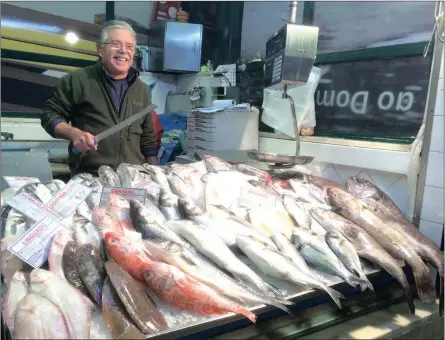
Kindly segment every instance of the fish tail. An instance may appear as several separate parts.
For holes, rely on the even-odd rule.
[[[372,284],[366,276],[367,275],[362,274],[360,277],[364,282],[364,286],[361,285],[362,290],[365,290],[367,288],[372,291],[374,291],[373,285]]]
[[[287,313],[293,317],[295,317],[290,310],[281,303],[277,301],[273,300],[265,300],[265,303],[269,305],[273,306],[282,310]],[[291,303],[288,305],[292,305],[294,303]],[[287,302],[289,302],[288,300]]]
[[[256,323],[256,318],[257,318],[255,314],[244,308],[240,306],[236,308],[235,309],[234,311],[239,314],[243,315],[254,323]]]
[[[289,305],[294,305],[294,303],[288,300],[287,300],[280,298],[276,298],[275,300],[279,303],[283,305],[286,305],[291,306]]]
[[[423,303],[434,303],[436,300],[436,292],[430,276],[429,271],[425,264],[420,259],[421,266],[417,265],[415,266],[411,266],[413,273],[419,298]]]
[[[329,287],[325,286],[324,289],[331,297],[336,304],[339,308],[340,309],[342,309],[341,302],[340,304],[340,299],[343,299],[344,297],[341,293]]]

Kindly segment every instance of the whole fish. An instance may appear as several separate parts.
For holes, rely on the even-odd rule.
[[[66,279],[64,275],[63,266],[63,256],[65,247],[70,241],[74,243],[73,239],[70,232],[66,228],[61,228],[54,236],[50,247],[48,259],[49,267],[49,271],[55,274],[64,279]]]
[[[69,334],[64,317],[61,311],[56,305],[46,298],[35,294],[28,294],[23,298],[18,306],[15,318],[15,327],[12,333],[13,339],[69,339]]]
[[[202,259],[191,251],[177,243],[169,241],[152,242],[148,240],[144,242],[153,260],[160,262],[164,262],[176,267],[196,280],[209,287],[214,289],[229,298],[243,304],[247,304],[255,306],[262,304],[272,305],[289,313],[291,312],[282,304],[292,304],[285,300],[278,300],[268,297],[255,294],[236,282],[217,268]]]
[[[21,270],[24,265],[23,261],[9,250],[8,248],[14,241],[15,243],[16,238],[2,238],[0,241],[1,248],[0,265],[0,272],[2,276],[3,281],[8,288],[11,280],[17,271]]]
[[[141,182],[136,185],[136,188],[141,188],[146,190],[147,192],[148,199],[157,207],[159,206],[159,201],[161,190],[161,186],[153,181],[151,180],[146,180],[142,182]]]
[[[134,242],[129,238],[124,235],[113,232],[106,232],[104,236],[105,244],[107,252],[114,260],[134,278],[143,281],[142,266],[145,262],[150,261],[149,254],[143,244],[139,244]]]
[[[236,242],[233,233],[217,223],[206,213],[193,203],[184,199],[180,198],[178,202],[182,215],[188,219],[195,222],[203,225],[207,227],[212,232],[223,240],[226,245],[230,248],[236,246]]]
[[[251,224],[246,221],[244,223],[240,223],[238,219],[228,212],[225,208],[221,207],[222,208],[211,205],[208,205],[206,212],[211,219],[217,223],[218,228],[225,229],[229,232],[233,240],[229,243],[236,244],[236,235],[249,235],[259,240],[264,243],[268,244],[272,248],[277,249],[273,241],[262,233],[256,230]]]
[[[94,225],[98,226],[102,233],[103,234],[104,234],[109,231],[112,231],[123,234],[124,230],[124,229],[120,223],[117,219],[107,214],[106,209],[98,207],[95,207],[93,210],[92,221]]]
[[[238,163],[234,165],[234,166],[236,170],[247,175],[252,176],[258,177],[260,180],[262,182],[268,186],[272,186],[272,179],[271,175],[267,172],[251,166],[242,163]]]
[[[103,242],[103,238],[101,232],[98,227],[94,224],[78,216],[74,216],[73,221],[74,221],[73,226],[73,237],[75,242],[78,247],[82,246],[86,244],[90,244],[95,246],[100,252],[103,258],[105,258],[105,250]]]
[[[281,233],[273,233],[271,238],[276,245],[279,251],[285,256],[292,261],[296,268],[301,272],[307,275],[312,276],[311,270],[307,265],[303,258],[298,252],[291,242]]]
[[[336,291],[317,281],[297,268],[292,261],[281,253],[270,248],[266,244],[256,241],[250,237],[242,236],[237,236],[237,244],[247,256],[264,274],[280,279],[288,281],[305,286],[326,291],[332,298],[339,308],[341,309],[340,298],[344,298],[343,295]]]
[[[231,273],[243,282],[249,284],[262,295],[274,297],[279,297],[278,293],[269,285],[265,282],[251,269],[245,264],[237,258],[221,239],[202,225],[195,222],[182,220],[184,221],[167,221],[168,226],[179,235],[187,240],[203,254],[215,262],[217,265]]]
[[[179,210],[178,203],[178,199],[179,197],[174,194],[167,192],[162,189],[161,189],[159,201],[159,208],[162,213],[163,213],[167,220],[178,220],[182,218],[180,213]]]
[[[359,257],[361,257],[379,265],[396,279],[403,287],[410,311],[414,314],[415,310],[412,293],[407,279],[399,263],[378,243],[366,232],[354,223],[331,211],[327,211],[323,209],[312,209],[310,212],[313,217],[329,232],[339,232],[349,240],[353,245]]]
[[[29,293],[29,286],[23,271],[20,270],[15,272],[14,276],[12,278],[5,296],[2,308],[2,313],[4,321],[8,327],[11,333],[13,333],[15,328],[15,315],[18,307],[23,298]]]
[[[349,271],[350,271],[360,278],[367,282],[368,288],[373,291],[374,290],[372,285],[367,278],[361,266],[359,258],[353,246],[343,235],[339,233],[334,231],[330,231],[325,234],[325,238],[326,242],[330,248],[336,255]]]
[[[112,193],[109,197],[106,208],[107,214],[117,219],[120,223],[122,227],[130,230],[134,230],[134,229],[130,215],[130,204],[128,200],[118,195]]]
[[[63,251],[62,258],[62,264],[64,276],[69,283],[74,287],[78,289],[85,297],[89,296],[88,290],[83,283],[78,271],[76,262],[77,258],[77,244],[73,241],[68,241],[65,246]]]
[[[107,277],[104,282],[102,294],[102,312],[104,320],[108,327],[114,339],[144,339],[145,335],[141,332],[133,322],[125,307],[121,301],[116,291],[112,285],[109,278]]]
[[[91,314],[92,306],[86,303],[83,295],[66,281],[60,278],[56,275],[48,271],[40,269],[34,269],[30,275],[30,292],[45,297],[58,307],[64,316],[68,330],[70,339],[89,339]]]
[[[355,223],[369,234],[389,253],[395,258],[403,261],[411,267],[415,280],[419,297],[423,303],[433,303],[436,297],[435,290],[430,277],[428,269],[419,256],[407,242],[400,232],[381,220],[377,215],[367,208],[365,203],[344,191],[338,189],[330,188],[327,191],[329,202],[334,206],[339,208],[338,213],[344,217]]]
[[[356,197],[361,199],[366,205],[372,211],[383,221],[390,225],[390,227],[398,231],[404,239],[420,257],[427,261],[438,270],[440,277],[440,294],[441,298],[440,313],[443,315],[444,273],[444,254],[437,245],[421,233],[419,229],[414,226],[405,216],[393,201],[381,190],[365,179],[353,176],[348,178],[346,184],[346,191]]]
[[[94,246],[90,244],[86,244],[79,247],[76,256],[76,264],[79,275],[83,283],[96,303],[100,306],[102,298],[102,289],[106,274],[104,266],[104,262],[100,255],[99,250]]]
[[[203,155],[202,159],[203,159],[209,173],[210,172],[231,171],[235,170],[235,168],[228,162],[216,156],[208,155]]]
[[[115,262],[107,262],[105,265],[106,271],[111,282],[122,302],[124,304],[132,319],[143,333],[147,335],[159,332],[167,329],[167,324],[163,317],[150,300],[139,284],[124,270]]]
[[[122,185],[120,181],[119,177],[115,171],[110,167],[106,165],[101,165],[98,170],[99,177],[103,185],[107,187],[121,187]]]
[[[95,207],[100,205],[100,201],[102,193],[103,187],[103,186],[98,178],[95,178],[89,186],[92,190],[91,194],[87,197],[85,201],[91,210]]]
[[[202,209],[205,209],[206,203],[205,191],[206,185],[201,179],[207,172],[207,169],[203,161],[186,164],[178,164],[176,163],[172,164],[172,171],[168,178],[168,180],[173,192],[176,190],[176,194],[181,197],[186,199],[190,199]]]
[[[295,221],[298,227],[310,230],[311,228],[311,222],[312,220],[308,210],[303,203],[298,201],[292,197],[288,195],[282,195],[283,203],[287,211],[290,215]]]
[[[367,280],[364,280],[356,276],[346,268],[326,243],[323,237],[305,229],[295,228],[293,238],[293,242],[296,248],[299,249],[305,245],[306,245],[320,253],[327,262],[323,268],[328,268],[327,274],[334,275],[343,278],[347,283],[354,287],[360,284],[361,290],[365,290],[368,286]],[[315,259],[310,256],[305,256],[300,252],[307,264],[312,264],[313,267],[317,267],[320,256]],[[311,255],[314,253],[307,253]]]
[[[333,210],[333,207],[327,204],[325,200],[326,196],[324,192],[321,193],[312,186],[291,179],[289,182],[291,186],[295,193],[294,197],[303,202],[309,203],[315,207],[319,207],[328,210]]]
[[[240,305],[220,295],[213,289],[202,284],[173,266],[165,263],[156,262],[152,261],[144,266],[144,278],[148,285],[157,295],[170,304],[181,310],[191,311],[206,315],[215,315],[233,312],[243,315],[249,319],[254,323],[256,322],[256,315]]]
[[[154,239],[171,240],[179,243],[184,245],[184,241],[174,232],[165,225],[165,217],[159,218],[158,213],[154,214],[152,213],[145,207],[139,202],[135,200],[130,200],[130,215],[133,221],[133,225],[137,231],[141,233],[143,239]]]
[[[168,181],[167,176],[164,169],[158,166],[151,165],[147,164],[143,164],[144,167],[148,172],[150,174],[153,181],[160,185],[161,189],[168,193],[172,193]]]
[[[151,179],[151,177],[145,169],[141,165],[140,167],[124,163],[122,163],[117,167],[116,172],[119,177],[121,183],[123,187],[131,188],[142,181]]]

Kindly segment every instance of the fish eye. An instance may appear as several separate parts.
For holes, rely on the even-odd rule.
[[[116,244],[117,242],[118,241],[114,238],[111,238],[110,241],[111,244]]]
[[[145,279],[150,279],[151,278],[151,274],[148,272],[147,271],[144,275]]]

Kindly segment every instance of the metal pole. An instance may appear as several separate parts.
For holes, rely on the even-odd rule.
[[[297,12],[297,7],[298,1],[291,1],[291,9],[289,21],[294,24],[296,24]]]

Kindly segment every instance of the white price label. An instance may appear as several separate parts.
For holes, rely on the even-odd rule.
[[[66,186],[61,189],[53,199],[47,203],[48,207],[64,217],[68,217],[72,215],[79,205],[89,196],[93,189],[80,184],[73,181],[69,181]]]
[[[22,187],[27,184],[34,183],[40,183],[40,182],[39,178],[31,177],[23,177],[7,176],[3,176],[3,177],[11,189],[18,189]]]
[[[112,187],[103,187],[100,202],[100,207],[106,207],[110,194],[115,194],[122,197],[126,199],[134,199],[138,201],[145,206],[146,195],[147,193],[146,189],[138,188],[132,188]]]
[[[8,247],[9,250],[24,261],[35,268],[39,267],[47,260],[53,236],[60,228],[64,228],[59,219],[51,215],[48,215],[40,221],[36,223],[24,234],[17,239],[13,244]]]
[[[40,221],[49,214],[57,218],[61,217],[55,212],[47,206],[38,200],[25,193],[21,193],[12,197],[5,202],[7,204],[27,217],[35,222]]]

